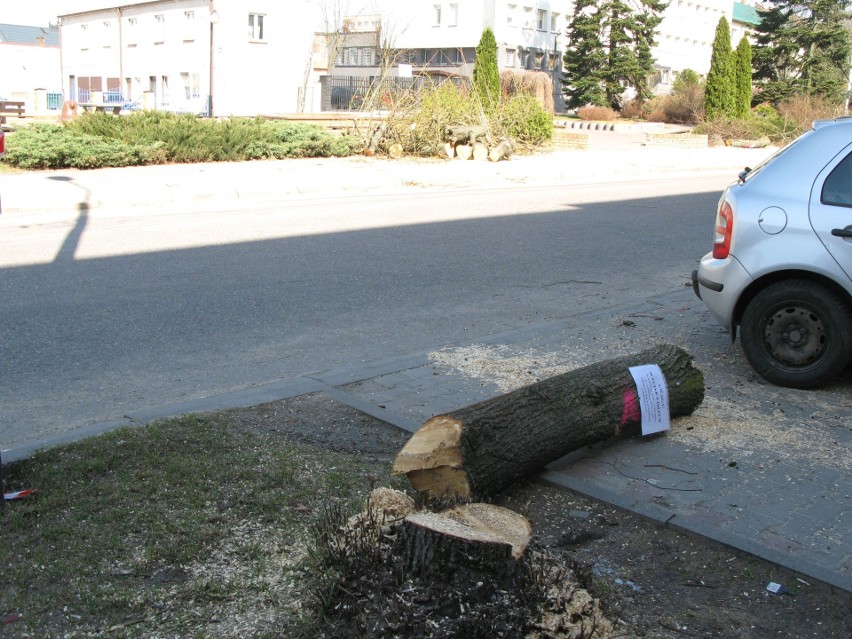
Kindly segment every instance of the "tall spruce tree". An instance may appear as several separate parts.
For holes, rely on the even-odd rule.
[[[622,96],[627,88],[632,88],[641,101],[650,97],[648,79],[653,69],[653,58],[651,54],[657,27],[666,4],[658,0],[577,0],[567,31],[568,46],[563,59],[563,90],[568,108],[576,108],[587,105],[609,106],[619,110],[622,105]]]
[[[501,89],[497,57],[497,46],[495,36],[491,28],[487,27],[483,32],[479,43],[476,49],[476,54],[473,71],[473,84],[479,95],[486,112],[490,113],[497,109],[499,102]]]
[[[757,83],[761,100],[776,103],[794,94],[803,93],[822,97],[834,103],[841,104],[847,91],[852,45],[848,24],[851,0],[768,0],[766,11],[757,10],[761,20],[756,29],[756,42],[753,53],[754,77]]]
[[[735,51],[736,98],[735,103],[734,115],[739,118],[745,118],[749,116],[751,107],[752,97],[752,49],[748,38],[744,36],[740,41]]]
[[[734,117],[736,113],[736,74],[735,61],[732,50],[730,29],[727,19],[723,16],[718,22],[712,47],[711,62],[705,86],[705,115],[708,120],[720,117]]]

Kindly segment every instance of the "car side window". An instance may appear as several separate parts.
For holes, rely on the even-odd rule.
[[[821,197],[822,204],[850,207],[852,207],[852,153],[850,153],[834,168],[824,182]]]

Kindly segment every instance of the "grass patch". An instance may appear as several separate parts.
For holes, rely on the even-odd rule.
[[[188,416],[123,430],[79,443],[45,451],[5,468],[6,490],[33,487],[39,492],[31,498],[6,504],[1,515],[4,543],[0,549],[0,615],[21,614],[21,620],[3,626],[3,637],[264,637],[299,636],[311,623],[300,602],[304,565],[304,531],[316,510],[333,498],[347,503],[366,493],[374,476],[388,471],[358,456],[331,452],[236,428],[221,418]]]

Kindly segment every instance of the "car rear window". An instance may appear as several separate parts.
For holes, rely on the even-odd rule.
[[[821,197],[822,204],[850,207],[852,207],[852,153],[850,153],[834,168],[824,182]]]
[[[740,182],[747,182],[794,146],[814,132],[811,130],[798,137],[779,149],[774,153],[765,159],[753,168],[746,167],[744,171],[739,174]]]

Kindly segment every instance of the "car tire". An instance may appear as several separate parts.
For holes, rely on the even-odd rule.
[[[823,385],[842,372],[852,357],[852,311],[847,300],[825,286],[815,282],[803,280],[792,280],[775,283],[762,290],[750,301],[743,314],[741,325],[741,344],[747,360],[762,377],[777,385],[805,389]]]

